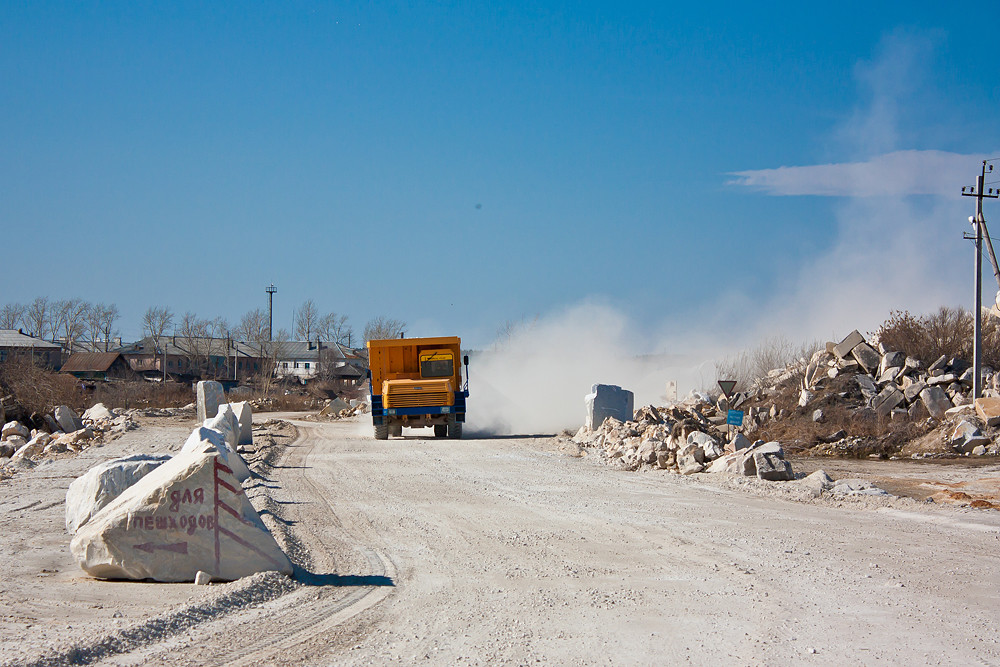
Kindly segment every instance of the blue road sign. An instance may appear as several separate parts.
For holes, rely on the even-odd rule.
[[[729,410],[727,414],[727,425],[738,426],[742,426],[744,414],[744,412],[739,410]]]

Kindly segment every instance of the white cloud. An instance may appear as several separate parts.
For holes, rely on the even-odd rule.
[[[963,186],[973,185],[985,155],[969,155],[933,150],[902,150],[879,155],[863,162],[840,163],[743,171],[731,173],[735,178],[729,184],[757,189],[772,195],[806,195],[848,197],[871,197],[921,195],[935,195],[952,198],[959,197]]]

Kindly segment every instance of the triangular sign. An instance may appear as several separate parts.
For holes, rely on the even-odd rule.
[[[727,398],[731,398],[732,393],[738,381],[732,380],[719,380],[718,384],[724,394]]]

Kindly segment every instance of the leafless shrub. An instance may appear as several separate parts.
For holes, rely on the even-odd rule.
[[[78,383],[72,376],[56,373],[32,362],[30,358],[20,355],[14,355],[5,360],[0,366],[0,388],[4,395],[10,394],[28,413],[35,412],[44,413],[52,410],[59,405],[67,405],[78,408],[83,404],[83,394]]]
[[[960,307],[952,308],[944,306],[934,313],[917,317],[906,311],[891,311],[890,315],[871,336],[876,341],[895,351],[901,351],[929,365],[941,356],[956,357],[971,361],[973,354],[974,320],[971,313]],[[995,368],[1000,367],[1000,323],[994,317],[986,317],[983,322],[984,363]]]

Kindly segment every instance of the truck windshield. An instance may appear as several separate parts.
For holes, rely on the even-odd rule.
[[[453,359],[451,355],[439,354],[421,355],[420,359],[421,377],[426,378],[434,378],[451,377],[453,374]]]

